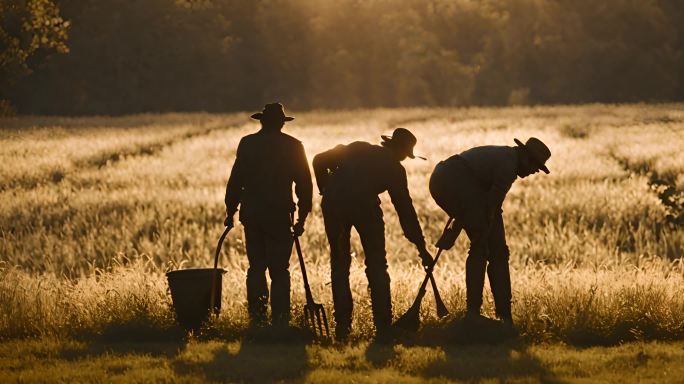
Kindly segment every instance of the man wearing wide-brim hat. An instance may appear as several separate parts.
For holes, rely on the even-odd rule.
[[[392,309],[389,278],[385,247],[383,214],[378,195],[388,191],[397,212],[405,237],[417,247],[423,265],[431,265],[432,257],[426,249],[423,234],[409,193],[406,172],[400,162],[407,158],[414,158],[413,149],[417,142],[415,136],[405,128],[396,128],[391,136],[382,135],[381,146],[359,141],[339,146],[314,156],[313,166],[319,190],[323,197],[321,205],[323,213],[326,234],[331,248],[331,273],[337,340],[345,340],[350,332],[353,302],[349,279],[351,259],[350,234],[352,227],[356,228],[361,240],[365,256],[366,274],[368,279],[371,297],[373,317],[378,339],[391,340]]]
[[[452,247],[459,234],[463,228],[471,242],[466,265],[467,309],[469,317],[479,316],[485,277],[485,270],[489,278],[497,314],[504,322],[512,326],[513,322],[511,312],[511,286],[508,261],[509,251],[506,242],[501,208],[506,195],[517,177],[524,178],[540,171],[548,174],[549,170],[544,163],[551,157],[550,149],[540,140],[533,137],[524,143],[514,138],[516,146],[484,146],[472,148],[438,163],[430,179],[430,192],[436,202],[454,221],[450,228],[437,243],[438,248],[447,249]]]
[[[247,272],[247,295],[250,324],[254,326],[265,325],[269,292],[265,274],[267,269],[271,279],[271,312],[274,325],[287,326],[290,316],[290,283],[289,262],[293,243],[292,230],[298,237],[304,230],[304,224],[312,206],[312,181],[306,156],[302,143],[293,137],[281,132],[285,123],[294,119],[285,114],[283,106],[278,103],[266,104],[262,112],[251,115],[253,119],[260,121],[261,129],[257,132],[243,137],[238,146],[235,161],[227,185],[225,199],[227,217],[224,225],[232,228],[234,215],[240,205],[240,220],[244,226],[247,256],[249,261],[249,268]],[[292,193],[293,183],[297,197],[297,222],[292,229],[292,217],[295,210]]]

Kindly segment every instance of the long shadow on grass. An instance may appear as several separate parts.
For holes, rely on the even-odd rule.
[[[67,360],[75,360],[88,357],[96,357],[107,354],[123,355],[128,354],[144,354],[154,356],[165,356],[171,358],[184,348],[187,340],[187,334],[179,326],[166,327],[143,321],[130,321],[126,322],[114,323],[109,325],[98,334],[87,334],[74,335],[74,339],[83,342],[84,347],[62,350],[61,357]]]
[[[203,359],[199,361],[180,359],[174,362],[173,367],[176,373],[180,376],[204,377],[207,381],[232,382],[249,382],[260,383],[290,381],[303,378],[308,368],[308,361],[306,351],[306,346],[311,340],[300,330],[292,328],[284,331],[275,331],[271,329],[266,329],[255,332],[248,332],[239,344],[221,343],[213,348],[211,360]]]
[[[485,317],[467,321],[463,318],[457,319],[443,327],[426,329],[414,341],[416,345],[439,347],[444,351],[444,358],[436,360],[422,369],[420,373],[425,378],[441,377],[461,381],[495,380],[499,382],[507,382],[517,378],[524,379],[533,378],[544,383],[555,383],[560,382],[550,371],[545,368],[539,359],[527,352],[527,348],[521,341],[516,334],[499,322]]]

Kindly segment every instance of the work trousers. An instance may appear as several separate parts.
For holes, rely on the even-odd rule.
[[[247,291],[248,309],[251,325],[258,326],[267,324],[267,306],[269,299],[269,292],[265,273],[267,269],[271,280],[271,312],[273,325],[285,326],[289,323],[290,315],[290,281],[289,262],[293,241],[292,235],[287,227],[275,233],[271,230],[267,230],[257,225],[245,225],[246,250],[249,262],[249,267],[247,273]]]
[[[375,201],[357,205],[333,203],[324,198],[322,204],[325,228],[331,251],[331,275],[337,338],[344,339],[350,333],[353,305],[353,301],[349,280],[351,260],[350,238],[352,226],[356,229],[360,237],[365,255],[365,271],[369,284],[374,324],[377,332],[382,332],[390,327],[392,319],[392,307],[390,291],[390,280],[386,258],[383,214],[379,203]]]
[[[487,191],[472,173],[465,164],[458,162],[440,162],[436,167],[430,179],[430,193],[437,204],[451,217],[458,221],[465,230],[470,242],[470,246],[466,266],[467,310],[479,314],[482,303],[482,295],[486,270],[494,298],[497,315],[503,318],[511,318],[511,285],[509,267],[509,250],[506,243],[505,232],[501,208],[497,207],[491,222],[488,216],[490,209],[487,205]]]

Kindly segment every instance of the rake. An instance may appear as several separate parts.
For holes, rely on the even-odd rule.
[[[313,298],[309,284],[304,261],[298,236],[294,235],[294,242],[302,273],[306,299],[306,303],[304,307],[304,313],[305,325],[313,334],[316,339],[325,340],[330,339],[330,333],[325,309],[323,305],[315,302]]]
[[[426,287],[429,279],[432,286],[437,308],[439,318],[447,316],[449,312],[443,302],[432,273],[435,266],[443,250],[442,248],[439,248],[432,264],[426,268],[426,275],[419,289],[418,294],[412,305],[394,324],[394,326],[408,331],[416,332],[420,325],[420,320],[419,313],[421,304],[426,292]],[[450,217],[443,231],[443,235],[447,231],[454,219]],[[459,234],[462,228],[457,228]]]

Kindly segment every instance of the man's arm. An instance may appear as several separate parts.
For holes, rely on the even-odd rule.
[[[418,247],[425,247],[425,242],[421,228],[414,208],[412,202],[408,188],[405,169],[400,165],[391,172],[391,179],[388,191],[399,218],[402,229],[406,238]]]
[[[328,182],[328,180],[331,174],[338,166],[343,152],[346,146],[341,144],[329,150],[321,153],[313,157],[313,166],[317,184],[320,194],[323,194]]]
[[[240,203],[244,185],[245,170],[244,147],[243,141],[241,139],[236,152],[236,156],[226,188],[225,201],[227,218],[226,223],[228,223],[228,218],[232,223],[232,219]]]
[[[488,219],[490,219],[495,213],[500,211],[504,200],[506,196],[517,176],[514,168],[506,164],[497,168],[494,173],[491,187],[487,195]]]
[[[507,185],[502,183],[494,183],[488,193],[487,198],[487,206],[489,207],[490,213],[495,211],[501,208],[506,195],[512,184]]]
[[[433,258],[427,250],[424,238],[408,189],[406,174],[405,169],[400,165],[397,166],[390,175],[391,178],[388,190],[393,204],[398,214],[400,222],[405,237],[417,247],[423,268],[427,268],[433,265]]]
[[[295,193],[297,197],[298,215],[298,222],[304,223],[308,214],[311,212],[312,206],[312,193],[313,187],[308,163],[303,145],[301,143],[297,143],[297,151],[295,159],[295,180]]]

